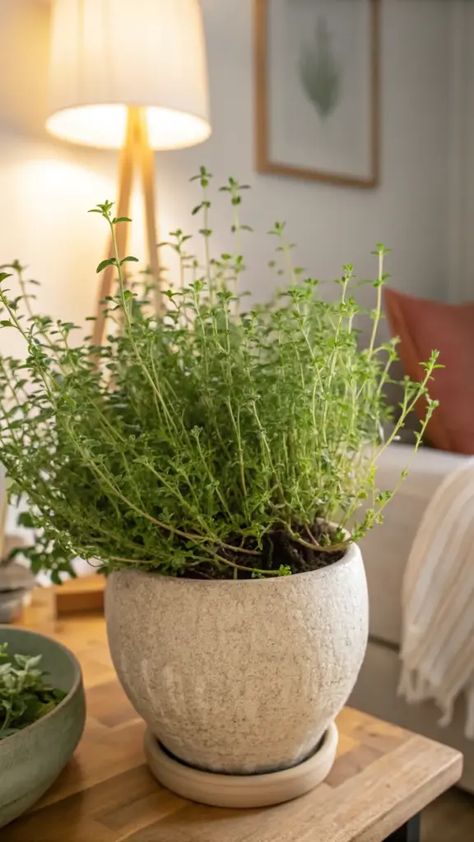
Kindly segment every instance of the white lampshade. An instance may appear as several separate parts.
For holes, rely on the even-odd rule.
[[[149,141],[153,149],[172,149],[196,144],[208,138],[210,133],[206,57],[202,18],[198,0],[53,0],[50,69],[50,101],[47,129],[58,137],[82,144],[107,148],[120,148],[124,141],[128,106],[146,107]]]

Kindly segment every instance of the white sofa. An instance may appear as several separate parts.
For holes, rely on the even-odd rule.
[[[445,728],[438,725],[440,712],[433,703],[410,705],[396,695],[400,669],[399,652],[401,629],[401,593],[402,579],[410,548],[423,513],[435,489],[447,474],[458,467],[468,457],[439,451],[427,447],[420,450],[412,463],[409,475],[398,495],[386,509],[384,524],[376,528],[360,542],[368,578],[370,605],[370,635],[367,653],[358,681],[350,701],[351,705],[460,749],[464,755],[464,771],[461,786],[474,793],[474,741],[468,741],[464,736],[464,713],[462,700],[458,703],[451,725]],[[389,488],[394,485],[403,467],[411,460],[412,446],[397,444],[389,447],[382,458],[378,476],[380,488]]]

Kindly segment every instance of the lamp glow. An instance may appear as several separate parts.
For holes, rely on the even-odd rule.
[[[124,144],[128,106],[138,106],[144,109],[150,146],[154,149],[171,149],[194,145],[207,139],[210,134],[206,57],[201,11],[197,0],[70,0],[54,0],[50,57],[50,107],[46,125],[49,131],[60,138],[82,144],[106,148],[120,148]]]

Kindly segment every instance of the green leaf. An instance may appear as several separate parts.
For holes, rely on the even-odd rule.
[[[114,217],[112,221],[113,224],[117,224],[119,223],[126,222],[131,223],[132,219],[128,217],[124,216],[120,216],[122,217]]]
[[[114,265],[114,266],[118,265],[115,258],[108,258],[100,262],[96,269],[96,273],[99,273],[103,271],[106,267]]]
[[[18,516],[17,521],[20,526],[27,528],[34,528],[36,525],[35,519],[33,517],[30,511],[22,511]]]
[[[120,261],[120,265],[121,265],[127,262],[139,262],[137,257],[132,256],[126,256]]]

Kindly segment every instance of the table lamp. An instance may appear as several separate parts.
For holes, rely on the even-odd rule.
[[[150,268],[155,285],[157,312],[163,311],[159,290],[160,276],[157,243],[153,150],[170,150],[198,144],[210,136],[206,56],[202,19],[198,0],[53,0],[50,63],[48,131],[62,139],[95,147],[121,149],[117,216],[128,216],[134,171],[140,171],[145,210],[147,247]],[[103,274],[92,341],[100,344],[106,324],[101,301],[112,292],[114,267],[109,266]],[[117,230],[119,250],[126,253],[128,225],[120,225]]]

